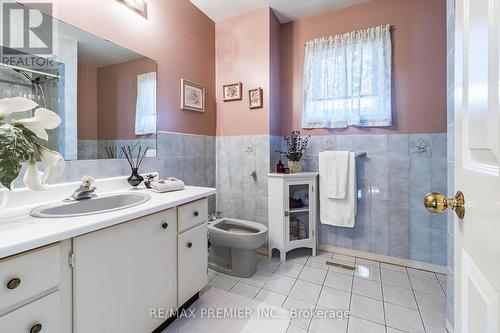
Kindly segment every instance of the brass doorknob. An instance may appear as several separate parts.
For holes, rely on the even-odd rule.
[[[454,210],[456,214],[459,219],[463,219],[465,214],[465,209],[464,204],[465,202],[463,193],[460,191],[458,191],[454,198],[448,198],[444,195],[440,193],[434,192],[427,194],[424,199],[424,205],[426,209],[430,212],[435,213],[443,213],[446,209],[450,209]]]

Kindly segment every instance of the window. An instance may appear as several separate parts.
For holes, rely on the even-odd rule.
[[[304,68],[304,101],[302,122],[304,128],[345,128],[349,126],[371,127],[380,126],[390,126],[392,122],[391,86],[392,50],[390,32],[390,26],[386,25],[352,32],[309,41],[306,45],[306,50]]]
[[[137,94],[136,111],[135,134],[138,135],[156,134],[156,116],[157,118],[156,105],[157,100],[156,98],[157,88],[156,72],[150,72],[152,73],[140,74],[137,78]]]

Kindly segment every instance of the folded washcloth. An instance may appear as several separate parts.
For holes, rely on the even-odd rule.
[[[160,181],[155,181],[151,183],[151,189],[152,189],[156,192],[161,193],[180,190],[184,189],[185,185],[184,182],[173,177],[170,177],[165,180],[163,179],[158,180]]]

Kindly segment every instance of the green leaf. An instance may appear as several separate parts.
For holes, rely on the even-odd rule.
[[[9,189],[11,189],[11,184],[17,177],[21,169],[21,162],[28,160],[34,153],[34,144],[36,141],[36,137],[33,133],[22,126],[14,126],[4,123],[0,123],[0,183]]]

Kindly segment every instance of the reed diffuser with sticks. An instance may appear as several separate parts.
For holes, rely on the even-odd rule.
[[[140,185],[144,179],[139,173],[139,169],[146,155],[149,148],[147,147],[142,154],[142,148],[140,145],[136,156],[135,158],[133,152],[136,147],[132,148],[129,146],[122,146],[121,149],[129,164],[131,168],[132,172],[131,176],[127,180],[131,186],[136,187]]]

